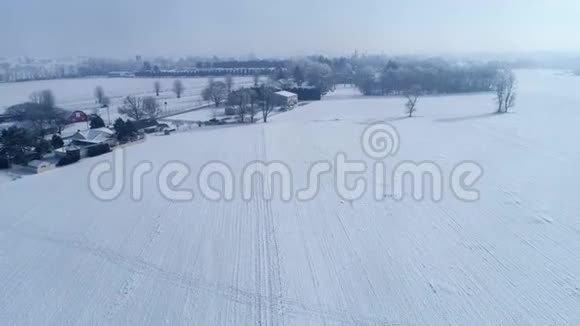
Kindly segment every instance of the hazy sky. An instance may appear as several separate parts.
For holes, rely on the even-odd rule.
[[[57,56],[80,55],[106,56],[161,55],[175,56],[190,55],[213,55],[238,56],[253,53],[259,56],[285,56],[319,53],[333,55],[350,53],[355,50],[391,54],[419,54],[546,51],[580,51],[580,1],[576,0],[352,0],[297,0],[289,1],[267,0],[90,0],[0,0],[0,56]]]

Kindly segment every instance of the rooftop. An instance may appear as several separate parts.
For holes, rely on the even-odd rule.
[[[275,94],[286,97],[293,97],[298,95],[296,94],[291,92],[285,91],[279,91],[275,93]]]

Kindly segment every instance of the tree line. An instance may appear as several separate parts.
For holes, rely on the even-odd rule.
[[[134,72],[136,77],[145,77],[149,78],[164,77],[197,77],[220,76],[226,76],[230,75],[241,76],[266,75],[271,73],[275,68],[215,68],[199,69],[177,70],[162,70],[154,68],[150,70],[142,70]]]
[[[425,94],[445,94],[488,91],[492,91],[498,68],[493,65],[466,65],[460,66],[441,62],[437,63],[429,62],[413,62],[401,63],[390,61],[382,66],[365,65],[356,68],[354,78],[354,85],[365,95],[400,95],[414,87],[419,86]]]
[[[13,120],[20,122],[29,127],[24,127],[12,126],[1,131],[0,136],[0,165],[7,168],[8,162],[14,163],[25,164],[30,160],[40,158],[51,150],[62,147],[63,143],[62,139],[56,133],[60,133],[67,123],[68,112],[60,108],[56,107],[54,94],[49,90],[44,90],[30,94],[30,101],[7,108],[5,113],[11,116]],[[50,133],[55,133],[50,140],[50,141],[45,138]]]

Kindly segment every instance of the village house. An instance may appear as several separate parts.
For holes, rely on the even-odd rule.
[[[116,145],[115,131],[105,127],[101,127],[103,128],[90,129],[82,131],[78,130],[76,133],[69,137],[71,144],[82,147],[86,147],[99,144],[107,144],[112,147]]]

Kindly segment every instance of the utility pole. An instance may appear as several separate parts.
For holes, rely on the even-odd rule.
[[[111,126],[111,121],[110,116],[109,105],[106,105],[108,118],[108,126]]]

